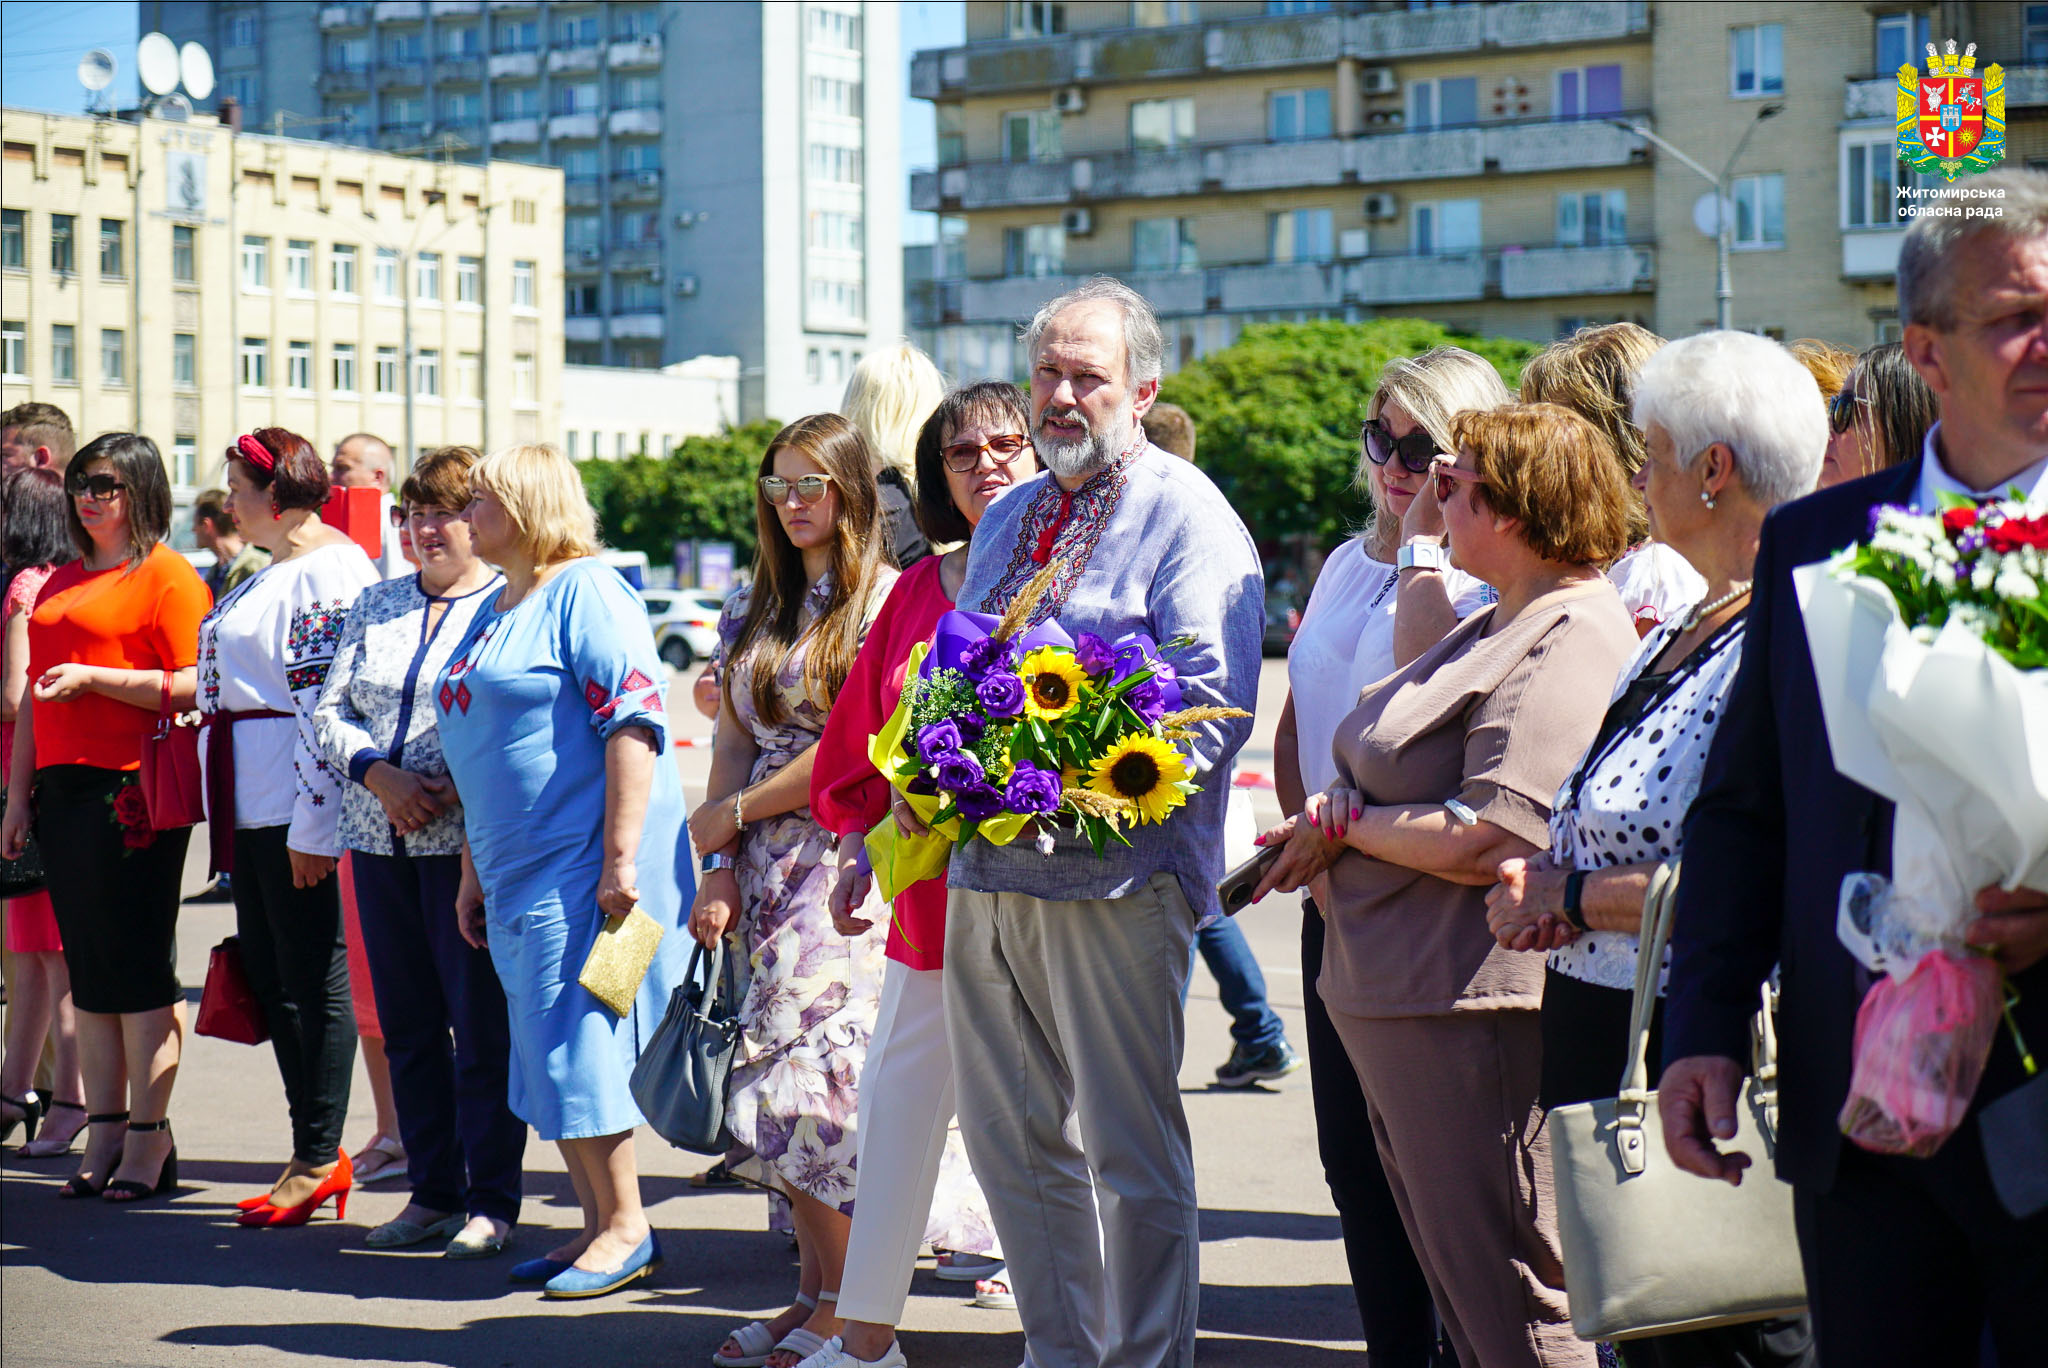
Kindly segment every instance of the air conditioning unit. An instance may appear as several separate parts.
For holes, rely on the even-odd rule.
[[[1077,236],[1086,236],[1093,232],[1092,210],[1088,208],[1070,208],[1062,212],[1062,228],[1066,234]]]
[[[683,274],[676,282],[674,288],[676,295],[683,297],[692,297],[698,292],[698,277],[694,274]]]
[[[641,188],[647,189],[658,188],[660,184],[660,171],[643,170],[637,174],[636,184]]]
[[[1365,67],[1360,72],[1360,89],[1363,94],[1372,95],[1387,95],[1395,93],[1398,89],[1398,82],[1393,70],[1388,67]]]
[[[1399,210],[1397,197],[1393,193],[1383,192],[1376,192],[1364,196],[1363,207],[1364,217],[1372,221],[1385,221],[1397,218]]]
[[[660,40],[657,34],[645,34],[638,38],[638,45],[646,52],[656,52],[660,46]]]
[[[658,284],[663,280],[663,272],[661,267],[657,265],[650,267],[647,271],[647,277],[650,282]]]
[[[1081,87],[1071,86],[1055,91],[1053,108],[1062,114],[1078,114],[1084,112],[1086,105],[1086,93]]]
[[[600,248],[594,247],[583,247],[578,249],[577,254],[579,261],[586,263],[596,263],[601,257],[602,253]]]
[[[1346,259],[1364,258],[1370,254],[1370,236],[1367,229],[1343,229],[1339,235],[1339,255]]]

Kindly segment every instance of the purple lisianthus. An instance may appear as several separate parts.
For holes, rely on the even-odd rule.
[[[1059,772],[1029,764],[1019,764],[1011,776],[1004,795],[1005,806],[1012,812],[1038,814],[1055,812],[1061,803],[1062,781]]]
[[[1144,670],[1156,670],[1160,662],[1153,657],[1144,645],[1132,642],[1117,648],[1114,656],[1115,678],[1121,680]]]
[[[915,747],[920,758],[927,764],[933,764],[958,752],[966,741],[959,726],[953,719],[942,719],[919,729],[915,739]]]
[[[1156,678],[1142,681],[1129,689],[1124,696],[1125,701],[1147,725],[1156,724],[1169,710],[1165,689]]]
[[[972,753],[956,752],[943,757],[938,761],[934,781],[940,790],[957,793],[985,783],[985,773],[979,760]]]
[[[1004,671],[987,675],[976,687],[976,697],[992,719],[1008,719],[1018,716],[1023,710],[1026,695],[1023,683],[1014,673]]]
[[[1105,639],[1096,634],[1083,631],[1078,636],[1074,654],[1077,665],[1091,676],[1099,675],[1110,669],[1116,658],[1111,646]]]
[[[985,782],[964,789],[954,795],[955,808],[963,819],[971,821],[985,820],[1001,813],[1003,809],[1003,796],[997,789]]]
[[[987,720],[979,714],[971,713],[962,713],[951,719],[960,731],[963,747],[974,745],[982,739],[987,727]]]
[[[968,678],[978,682],[991,672],[1014,668],[1017,658],[1013,644],[1007,640],[999,641],[991,637],[986,637],[968,645],[962,652],[960,668]]]

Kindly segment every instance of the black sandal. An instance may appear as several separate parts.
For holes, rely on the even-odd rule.
[[[47,1104],[32,1087],[21,1097],[0,1094],[0,1102],[17,1109],[23,1114],[17,1118],[0,1118],[0,1144],[4,1144],[12,1135],[17,1126],[25,1126],[24,1144],[33,1140],[42,1117],[46,1113]]]
[[[82,1126],[57,1148],[34,1152],[30,1148],[37,1143],[56,1144],[50,1137],[39,1142],[33,1135],[26,1137],[23,1144],[17,1151],[17,1157],[34,1160],[58,1157],[68,1154],[79,1135],[86,1128]],[[86,1114],[86,1107],[82,1103],[59,1100],[47,1102],[42,1111],[40,1130],[48,1131],[52,1114],[57,1108]]]
[[[115,1180],[104,1185],[101,1194],[103,1200],[119,1204],[131,1203],[146,1198],[164,1195],[177,1187],[177,1150],[174,1142],[160,1167],[158,1179],[153,1186],[130,1180]],[[128,1127],[128,1134],[168,1131],[171,1124],[167,1117],[150,1123],[131,1123]]]
[[[57,1195],[61,1198],[73,1199],[99,1196],[108,1184],[105,1179],[96,1185],[81,1175],[75,1175],[57,1190]],[[118,1113],[88,1114],[88,1125],[127,1123],[130,1113],[124,1110]],[[118,1155],[109,1171],[118,1167],[119,1161]]]

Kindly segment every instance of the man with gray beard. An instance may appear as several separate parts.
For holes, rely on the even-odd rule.
[[[1195,1352],[1198,1281],[1197,1207],[1190,1137],[1177,1083],[1185,1035],[1181,1005],[1197,922],[1217,914],[1228,765],[1252,726],[1248,717],[1201,724],[1190,747],[1201,792],[1162,824],[1137,827],[1100,857],[1074,832],[1057,832],[1047,854],[1027,839],[1002,848],[975,841],[952,855],[944,978],[963,1133],[1012,1268],[1030,1362],[1038,1368],[1189,1368]],[[1264,583],[1249,533],[1219,491],[1196,467],[1148,444],[1138,421],[1157,396],[1165,346],[1150,306],[1122,283],[1100,276],[1045,306],[1027,329],[1034,445],[1046,471],[993,503],[975,532],[958,607],[999,615],[1047,564],[1064,568],[1031,619],[1111,641],[1142,631],[1159,643],[1192,638],[1169,654],[1186,706],[1254,708],[1260,665]]]

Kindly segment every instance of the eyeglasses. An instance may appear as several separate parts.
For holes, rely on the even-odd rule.
[[[801,504],[808,506],[817,504],[825,497],[832,477],[826,474],[804,475],[793,482],[777,475],[761,477],[758,482],[761,493],[773,507],[784,503],[793,487]]]
[[[1458,483],[1462,482],[1484,487],[1485,480],[1476,472],[1459,467],[1445,459],[1436,462],[1433,467],[1433,477],[1434,493],[1439,504],[1447,502]]]
[[[1404,469],[1413,474],[1426,473],[1437,456],[1442,454],[1427,431],[1419,426],[1397,440],[1383,421],[1376,418],[1368,420],[1362,425],[1360,435],[1368,459],[1375,465],[1385,466],[1392,457],[1398,456]]]
[[[1005,434],[993,437],[984,443],[961,442],[943,447],[941,454],[947,469],[953,473],[964,474],[971,473],[978,465],[983,452],[987,452],[996,466],[1007,466],[1030,445],[1029,439],[1021,434]]]
[[[74,499],[87,497],[104,502],[124,492],[128,487],[114,476],[102,474],[81,476],[71,482],[68,491]]]
[[[1857,405],[1869,406],[1872,401],[1845,387],[1831,399],[1828,407],[1830,430],[1835,435],[1843,434],[1855,423],[1857,415]]]

